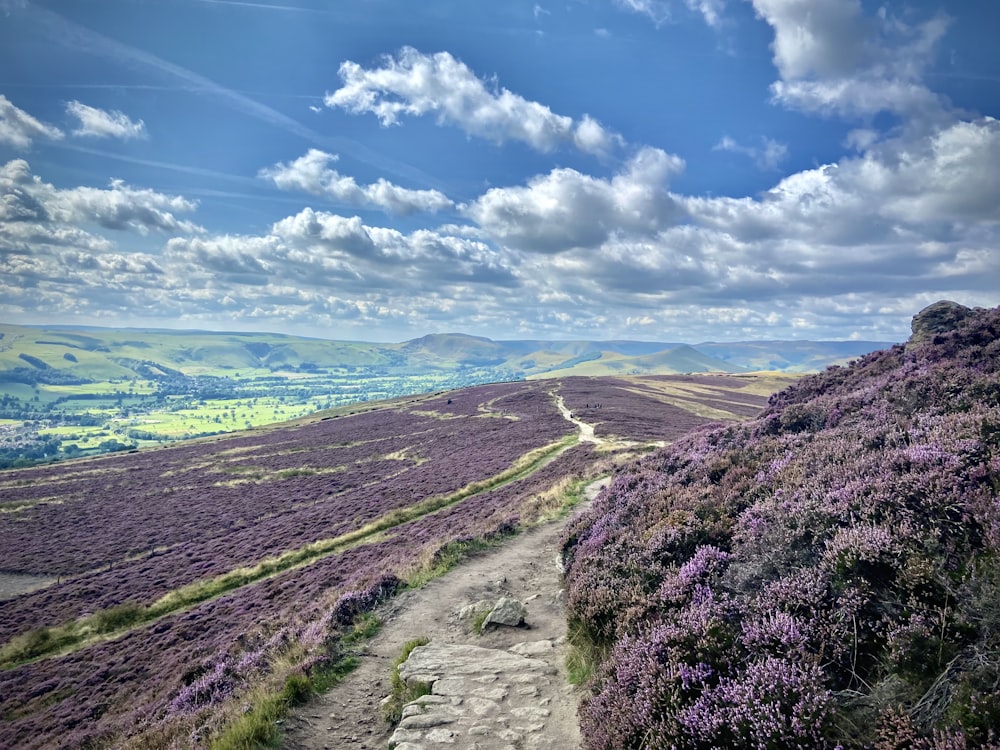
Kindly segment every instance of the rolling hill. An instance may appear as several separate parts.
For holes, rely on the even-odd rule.
[[[433,334],[405,342],[388,344],[326,340],[274,334],[138,329],[117,330],[88,327],[0,325],[0,375],[10,380],[14,372],[38,377],[100,381],[181,373],[186,376],[210,375],[221,376],[315,371],[333,369],[371,373],[420,373],[471,370],[494,371],[497,380],[530,377],[612,374],[666,374],[682,372],[733,372],[749,370],[813,371],[886,346],[885,342],[800,342],[788,341],[687,344],[612,340],[596,341],[495,340],[457,333]]]

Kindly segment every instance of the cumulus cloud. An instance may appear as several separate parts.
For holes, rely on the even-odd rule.
[[[560,252],[582,247],[596,247],[617,231],[648,233],[668,224],[678,216],[676,202],[667,189],[667,178],[683,170],[684,162],[680,158],[655,148],[644,148],[631,158],[622,171],[608,179],[599,179],[568,168],[560,168],[534,178],[525,186],[493,188],[463,209],[465,214],[479,225],[485,234],[499,242],[519,249],[542,252]]]
[[[865,16],[860,0],[753,0],[754,11],[774,29],[774,40],[771,47],[780,78],[772,87],[773,98],[782,104],[806,110],[852,115],[869,115],[884,111],[913,115],[933,113],[943,107],[943,102],[922,83],[921,77],[948,25],[944,17],[936,17],[914,26],[890,15],[883,7],[875,17]]]
[[[1000,225],[1000,121],[985,117],[970,121],[959,121],[917,137],[910,133],[866,145],[862,154],[787,176],[759,196],[744,198],[670,195],[669,220],[633,226],[630,231],[597,232],[574,244],[572,252],[549,253],[546,247],[531,247],[512,231],[495,241],[527,249],[520,268],[525,285],[539,306],[556,314],[597,307],[606,325],[629,320],[685,333],[685,340],[697,340],[697,335],[753,338],[831,335],[894,339],[893,316],[903,317],[942,297],[960,299],[967,304],[994,305],[996,280],[1000,277],[1000,255],[995,252],[996,227]],[[510,210],[502,216],[522,227],[547,226],[533,214],[527,222]],[[555,172],[521,190],[561,184]],[[526,204],[544,207],[543,192],[523,193]],[[583,311],[585,327],[599,319]]]
[[[175,214],[195,211],[197,204],[181,196],[172,196],[148,189],[134,188],[114,179],[108,189],[102,189],[83,186],[67,189],[58,189],[32,174],[29,163],[21,159],[15,159],[0,167],[0,217],[18,227],[17,232],[74,233],[89,225],[115,230],[129,230],[144,234],[151,230],[170,232],[202,232],[202,228],[190,221],[178,218]]]
[[[207,271],[255,287],[294,283],[306,288],[337,290],[342,294],[400,296],[426,293],[430,290],[461,289],[468,285],[512,286],[516,283],[513,271],[503,263],[499,252],[482,241],[431,230],[420,230],[406,234],[390,228],[366,225],[357,215],[352,217],[306,208],[274,223],[268,234],[261,236],[215,236],[174,238],[167,242],[167,255],[173,263],[185,268],[185,275],[196,279]]]
[[[100,314],[123,310],[136,311],[149,304],[148,291],[164,289],[165,269],[152,254],[134,248],[122,249],[93,227],[110,226],[145,231],[150,223],[177,231],[185,224],[168,220],[162,205],[178,205],[172,198],[147,191],[132,191],[121,186],[103,192],[84,187],[61,191],[35,177],[26,161],[16,159],[0,167],[0,294],[9,310],[30,310],[47,315],[80,314],[89,308]]]
[[[468,66],[447,52],[424,54],[411,47],[404,47],[396,57],[385,56],[378,67],[367,69],[352,61],[342,62],[339,72],[344,86],[324,98],[327,105],[354,113],[373,113],[384,126],[399,124],[402,115],[418,116],[434,114],[440,123],[455,125],[470,135],[501,143],[511,140],[521,141],[540,151],[548,152],[563,144],[571,144],[588,153],[605,154],[622,141],[619,136],[587,116],[575,121],[572,117],[557,114],[543,104],[527,100],[492,81],[480,79]]]
[[[862,155],[787,176],[758,199],[688,197],[682,202],[696,222],[744,237],[812,239],[833,245],[848,246],[866,242],[900,242],[911,246],[922,239],[954,239],[973,226],[1000,223],[1000,121],[986,116],[975,121],[961,121],[920,138],[900,137],[873,146]]]
[[[374,183],[360,186],[353,177],[342,175],[328,165],[338,160],[339,156],[316,149],[310,149],[306,154],[289,163],[279,163],[260,171],[260,176],[271,181],[281,190],[296,190],[359,206],[374,206],[396,214],[409,214],[420,211],[431,212],[445,210],[453,206],[453,202],[438,190],[416,190],[400,187],[381,178]]]
[[[776,170],[788,155],[788,150],[786,145],[766,137],[761,137],[761,146],[751,146],[741,145],[729,136],[725,136],[712,149],[742,154],[749,157],[760,169],[768,171]]]
[[[6,143],[18,149],[26,149],[30,147],[35,139],[60,140],[64,135],[60,129],[44,123],[17,107],[5,96],[0,93],[0,143]]]
[[[53,214],[66,221],[94,222],[104,228],[116,230],[132,230],[143,234],[150,230],[190,233],[204,231],[200,226],[190,221],[177,218],[176,213],[193,211],[197,204],[183,197],[167,195],[150,189],[133,187],[115,178],[108,189],[101,189],[84,186],[55,192],[52,202]]]
[[[83,137],[133,139],[139,139],[148,137],[143,120],[133,121],[119,110],[107,111],[84,104],[74,99],[66,105],[66,112],[79,120],[79,127],[73,130],[73,135]]]

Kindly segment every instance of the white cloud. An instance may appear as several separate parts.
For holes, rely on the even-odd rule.
[[[760,169],[769,171],[776,170],[779,166],[788,156],[788,150],[786,145],[766,137],[761,137],[761,146],[747,146],[739,144],[729,136],[724,136],[712,150],[725,151],[742,154],[751,158]]]
[[[49,203],[52,214],[56,219],[68,222],[95,223],[106,229],[123,230],[127,229],[144,233],[150,230],[173,232],[194,233],[204,231],[201,227],[189,221],[177,218],[176,212],[192,212],[198,204],[180,196],[171,196],[149,189],[132,187],[119,180],[112,180],[109,189],[101,189],[84,186],[71,189],[54,191]]]
[[[58,140],[64,137],[63,132],[55,127],[44,123],[15,106],[6,96],[0,94],[0,143],[6,143],[18,149],[28,149],[36,138]]]
[[[627,10],[648,16],[655,24],[659,25],[671,19],[669,3],[664,0],[615,0],[617,5]]]
[[[193,212],[198,204],[180,196],[172,196],[148,189],[133,188],[118,180],[113,180],[108,190],[83,186],[67,189],[58,189],[33,175],[27,162],[18,158],[0,167],[0,194],[4,195],[0,208],[0,217],[32,227],[32,231],[77,232],[88,225],[96,225],[106,229],[135,231],[144,234],[151,230],[174,232],[202,232],[202,228],[189,221],[180,219],[174,214]]]
[[[772,45],[775,65],[784,80],[801,79],[809,77],[834,78],[854,73],[865,64],[873,51],[868,48],[870,33],[866,30],[860,0],[753,0],[754,9],[774,30],[775,36]]]
[[[647,16],[658,26],[672,20],[671,3],[667,0],[616,0],[617,5],[627,10]],[[709,26],[716,27],[720,25],[722,13],[725,6],[725,0],[684,0],[686,7],[693,12],[699,13]]]
[[[717,27],[721,24],[722,14],[725,4],[725,0],[685,0],[687,7],[693,11],[700,12],[708,26]]]
[[[919,139],[902,137],[875,144],[862,155],[788,176],[759,198],[688,198],[683,201],[695,221],[742,237],[813,238],[819,242],[845,246],[861,243],[900,242],[906,246],[944,234],[950,237],[960,236],[971,227],[1000,223],[1000,121],[987,117],[974,121],[957,123]]]
[[[989,116],[977,120],[957,122],[919,141],[888,144],[884,152],[869,151],[860,162],[849,162],[850,187],[872,201],[882,195],[884,215],[915,226],[937,222],[947,223],[1000,224],[1000,121]]]
[[[258,297],[261,289],[292,284],[304,291],[336,292],[342,299],[370,300],[371,295],[402,300],[409,296],[436,294],[475,297],[472,288],[503,287],[516,285],[515,273],[501,254],[481,241],[423,229],[406,235],[394,229],[365,225],[359,217],[347,217],[308,208],[275,222],[265,236],[215,236],[176,238],[168,240],[166,254],[173,268],[195,285],[217,283],[220,279],[242,285],[251,296]]]
[[[479,79],[469,67],[446,51],[430,55],[405,46],[395,58],[386,55],[381,67],[366,69],[351,61],[342,62],[339,72],[345,86],[326,96],[325,101],[329,107],[339,107],[353,113],[371,113],[377,116],[383,126],[398,124],[402,115],[419,116],[434,113],[440,123],[454,124],[470,135],[501,143],[511,140],[521,141],[540,151],[547,152],[567,142],[589,153],[603,154],[620,141],[620,136],[608,130],[586,115],[580,120],[554,113],[547,106],[526,99],[490,81]]]
[[[679,213],[665,185],[668,177],[683,170],[684,161],[655,148],[644,148],[631,159],[623,170],[609,179],[599,179],[568,168],[560,168],[534,178],[524,187],[493,188],[464,208],[464,212],[481,227],[486,234],[501,243],[520,249],[543,252],[561,252],[575,248],[598,246],[614,232],[650,233],[670,223]]]
[[[73,131],[73,135],[83,137],[134,139],[139,139],[148,137],[143,120],[134,121],[118,110],[107,111],[87,105],[75,100],[66,105],[66,112],[79,120],[80,126]]]
[[[932,117],[941,106],[941,99],[922,84],[916,82],[870,78],[844,78],[833,80],[811,81],[776,81],[771,88],[774,100],[791,107],[828,114],[841,114],[849,116],[862,116],[884,111],[914,114],[922,111]]]
[[[360,186],[353,177],[343,176],[328,165],[338,160],[338,156],[311,148],[306,154],[289,163],[279,163],[260,171],[260,176],[270,180],[281,190],[297,190],[358,206],[372,205],[396,214],[409,214],[419,211],[434,212],[449,209],[454,203],[438,190],[415,190],[400,187],[381,178],[372,184]]]
[[[903,114],[932,116],[944,107],[941,99],[926,88],[920,79],[948,25],[944,17],[936,17],[917,25],[908,24],[888,14],[883,8],[876,17],[865,16],[860,0],[752,0],[756,13],[774,29],[773,56],[781,79],[772,85],[773,99],[788,106],[808,110],[857,116],[889,111]]]

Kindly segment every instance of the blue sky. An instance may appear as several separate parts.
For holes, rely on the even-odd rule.
[[[810,0],[574,0],[502,3],[377,0],[0,0],[0,320],[12,323],[59,323],[274,331],[345,339],[401,340],[433,332],[457,331],[499,338],[628,338],[675,341],[805,338],[904,339],[913,313],[942,297],[981,307],[1000,304],[1000,16],[997,2]]]

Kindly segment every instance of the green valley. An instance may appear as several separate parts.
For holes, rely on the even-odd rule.
[[[0,468],[29,465],[50,460],[126,450],[179,440],[211,436],[297,418],[326,409],[494,382],[551,377],[736,372],[763,369],[798,371],[841,362],[882,346],[879,342],[782,342],[690,345],[667,342],[498,340],[460,334],[435,334],[400,343],[341,341],[261,333],[0,325]]]

